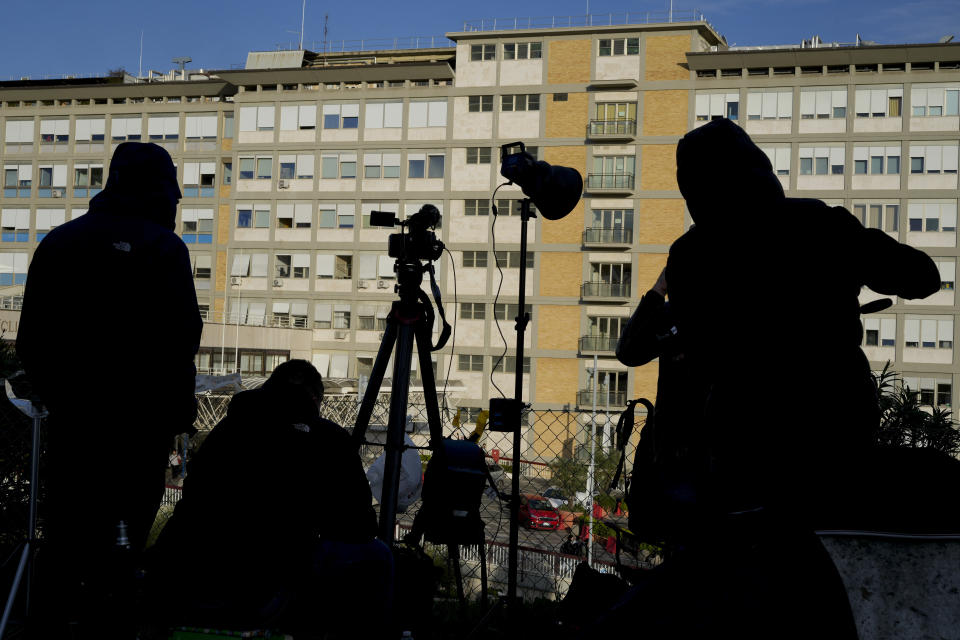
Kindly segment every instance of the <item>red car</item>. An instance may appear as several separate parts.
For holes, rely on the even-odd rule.
[[[519,511],[519,521],[530,529],[553,530],[559,529],[561,521],[559,513],[545,497],[538,495],[526,494],[521,496]]]

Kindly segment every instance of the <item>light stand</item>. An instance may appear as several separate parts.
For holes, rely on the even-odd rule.
[[[29,613],[32,587],[33,567],[38,540],[36,524],[37,520],[37,505],[39,489],[39,457],[40,429],[43,418],[48,415],[44,408],[29,401],[14,399],[7,382],[7,394],[11,401],[19,410],[32,419],[31,466],[27,538],[23,543],[19,562],[0,621],[0,638],[3,638],[7,624],[20,589],[21,582],[26,576],[25,587],[25,610]]]

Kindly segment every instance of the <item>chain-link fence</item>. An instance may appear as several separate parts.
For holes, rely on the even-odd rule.
[[[518,594],[528,599],[561,597],[567,592],[576,564],[588,558],[599,571],[618,572],[617,551],[624,566],[649,566],[658,560],[656,548],[617,538],[616,526],[626,526],[627,510],[624,500],[625,479],[631,470],[642,414],[636,417],[637,427],[624,448],[624,471],[613,491],[609,490],[622,454],[616,446],[616,427],[619,413],[566,410],[528,410],[523,414],[521,430],[522,449],[515,455],[512,434],[487,431],[478,440],[493,478],[503,497],[489,487],[481,498],[481,516],[484,524],[487,585],[491,595],[507,591],[510,508],[505,496],[512,490],[512,475],[519,469],[521,501],[518,558]],[[383,451],[390,405],[389,386],[386,382],[376,401],[360,454],[364,466],[368,468]],[[413,389],[408,396],[406,430],[414,444],[420,448],[424,468],[429,457],[429,429],[423,392]],[[190,450],[196,450],[208,430],[225,415],[231,394],[199,396],[200,414],[197,425],[201,432],[191,439]],[[443,436],[462,439],[474,431],[477,415],[466,410],[459,411],[452,397],[440,408]],[[326,395],[322,415],[352,431],[359,408],[357,393]],[[470,597],[481,593],[480,549],[475,546],[461,549],[459,558],[464,591]],[[440,587],[452,596],[456,592],[452,563],[447,546],[427,543],[426,550],[449,578]],[[397,539],[409,530],[422,504],[419,500],[397,515]],[[180,495],[176,478],[168,488],[157,525],[168,516]],[[587,491],[591,460],[594,471],[593,496]],[[591,444],[591,432],[597,435]]]

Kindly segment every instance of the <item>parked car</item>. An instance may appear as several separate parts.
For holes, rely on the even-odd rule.
[[[569,500],[558,487],[550,487],[541,494],[546,498],[555,509],[567,508]]]
[[[540,495],[526,494],[521,496],[519,511],[519,522],[526,525],[530,529],[553,530],[559,529],[561,520],[558,512],[551,504],[548,499]]]
[[[502,492],[509,492],[511,488],[510,485],[512,479],[512,475],[505,472],[502,466],[492,462],[488,462],[487,467],[498,489]]]

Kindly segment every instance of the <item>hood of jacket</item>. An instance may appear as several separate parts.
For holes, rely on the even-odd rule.
[[[749,217],[766,213],[785,198],[783,189],[766,154],[756,146],[744,130],[728,119],[718,119],[710,122],[686,134],[678,144],[676,156],[678,184],[693,219],[698,226],[724,228],[736,227],[737,218]]]
[[[107,181],[103,190],[90,201],[90,212],[101,211],[116,215],[135,217],[151,221],[171,230],[175,229],[176,207],[182,196],[177,180],[176,168],[168,152],[155,143],[125,142],[118,146],[111,159]]]

